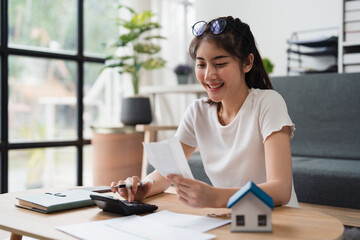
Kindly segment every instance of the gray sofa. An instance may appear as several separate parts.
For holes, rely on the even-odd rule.
[[[346,74],[331,73],[331,74],[308,75],[292,77],[277,77],[271,79],[275,89],[283,96],[287,104],[289,114],[295,124],[296,129],[295,136],[291,142],[292,152],[294,185],[299,201],[326,205],[360,209],[360,73]]]
[[[294,185],[299,201],[303,202],[342,207],[360,209],[360,73],[350,74],[333,74],[319,74],[299,76],[275,77],[271,79],[275,90],[279,92],[286,101],[289,114],[296,127],[295,136],[291,141],[292,152]],[[194,153],[189,161],[194,177],[211,184],[204,170],[199,153]]]

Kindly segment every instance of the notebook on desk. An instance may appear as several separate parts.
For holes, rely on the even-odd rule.
[[[55,212],[77,208],[90,206],[95,205],[94,201],[90,197],[91,191],[84,190],[78,189],[80,190],[71,190],[60,192],[45,192],[41,194],[19,196],[15,198],[19,200],[18,204],[14,204],[18,207],[27,209],[43,213],[50,213]]]

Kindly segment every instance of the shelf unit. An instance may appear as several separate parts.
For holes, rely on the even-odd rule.
[[[339,53],[338,64],[340,73],[345,72],[360,72],[360,0],[343,0],[341,6],[341,18],[339,40]]]
[[[334,27],[335,28],[330,28],[318,29],[303,31],[298,31],[293,33],[288,41],[287,58],[287,72],[289,76],[292,73],[308,74],[313,73],[336,72],[338,71],[337,67],[338,59],[338,29]],[[319,59],[323,57],[333,57],[335,62],[324,69],[316,69],[308,67],[303,64],[304,60],[304,56],[307,57],[317,58]],[[307,35],[317,36],[315,37],[309,38],[306,40],[301,40]],[[322,36],[325,31],[328,36],[324,37]]]

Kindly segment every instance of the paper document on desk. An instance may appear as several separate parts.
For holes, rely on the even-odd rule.
[[[165,177],[170,174],[176,174],[181,175],[186,178],[194,179],[194,178],[180,143],[175,137],[174,137],[167,140],[159,142],[143,143],[148,159],[149,163],[157,170],[158,170],[161,175]]]
[[[206,232],[224,225],[231,223],[231,219],[222,219],[196,215],[175,213],[167,210],[163,210],[158,212],[157,212],[143,216],[143,218],[159,222],[166,224],[170,226],[177,227],[184,229],[192,230],[200,232]]]
[[[166,224],[159,222],[147,219],[143,217],[134,215],[130,216],[106,220],[63,226],[56,227],[57,229],[80,239],[90,240],[107,239],[115,239],[140,240],[144,239],[149,240],[181,240],[185,239],[192,240],[209,240],[217,237],[214,235],[177,227],[170,226]]]
[[[164,223],[147,219],[143,217],[138,216],[134,216],[133,218],[127,220],[125,225],[118,222],[110,225],[108,225],[123,232],[130,232],[144,239],[151,240],[158,240],[162,239],[167,240],[185,240],[183,239],[192,240],[208,240],[216,238],[216,236],[212,234],[202,233],[202,232],[171,226]]]

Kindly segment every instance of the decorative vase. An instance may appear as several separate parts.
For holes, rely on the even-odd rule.
[[[143,148],[142,143],[144,140],[144,132],[137,132],[135,126],[126,126],[124,127],[93,127],[94,132],[93,137],[91,142],[93,147],[93,181],[94,186],[107,185],[114,181],[122,180],[132,176],[141,176]]]
[[[189,75],[187,74],[177,74],[178,85],[179,84],[188,84]]]
[[[152,113],[151,109],[150,100],[148,97],[128,97],[122,99],[121,121],[124,125],[131,125],[133,126],[139,124],[148,124],[152,122]]]

